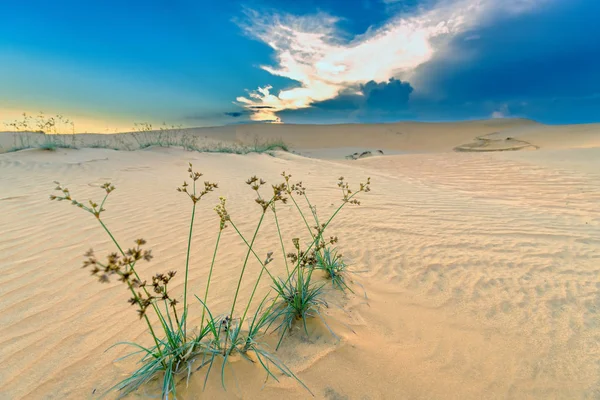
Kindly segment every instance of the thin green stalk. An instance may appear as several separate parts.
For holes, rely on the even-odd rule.
[[[204,297],[204,304],[206,304],[212,275],[217,253],[218,248],[221,236],[223,229],[220,229],[218,235],[212,259],[208,277],[207,281],[207,285]],[[200,331],[202,331],[203,327],[206,308],[207,307],[203,307],[201,322],[201,326]]]
[[[348,199],[341,204],[338,208],[330,217],[324,225],[324,227],[318,235],[313,240],[313,241],[305,251],[305,257],[307,256],[310,249],[317,243],[320,238],[322,234],[331,222],[335,217],[348,202],[350,200],[360,192],[356,192],[351,195]],[[300,265],[303,258],[297,261],[296,265],[284,283],[285,286],[290,280],[295,272],[299,269],[299,265]],[[277,301],[279,297],[278,293],[273,300],[267,312],[271,312]]]
[[[288,263],[283,240],[281,233],[280,226],[278,220],[275,203],[273,203],[272,208],[272,209],[274,216],[277,229],[278,235],[280,241],[283,257],[285,262],[286,272],[289,276],[289,270]]]
[[[313,237],[314,239],[314,235],[305,217],[303,212],[297,203],[290,191],[289,195],[297,209],[303,220],[312,238]]]
[[[186,337],[187,327],[187,291],[188,281],[189,263],[192,237],[194,220],[195,219],[196,201],[193,204],[192,214],[191,218],[188,238],[188,242],[186,258],[184,289],[183,320],[184,328],[183,326],[184,342]],[[196,182],[194,179],[193,183],[193,187],[194,197],[196,194]]]
[[[314,208],[305,193],[303,196],[305,199],[314,218],[317,225],[318,226],[319,224],[318,217],[316,213],[316,208]]]
[[[230,318],[233,318],[233,315],[235,308],[236,303],[244,273],[247,265],[248,259],[252,251],[253,245],[263,221],[265,216],[266,212],[263,211],[254,233],[246,255],[240,276],[237,286],[230,314]],[[224,347],[227,352],[227,341],[229,336],[227,333]]]
[[[247,265],[248,259],[253,249],[253,245],[257,236],[260,227],[264,219],[265,212],[263,212],[254,233],[246,255],[238,283],[235,294],[230,315],[232,317],[234,312],[237,299],[241,285],[242,279]]]
[[[164,301],[165,309],[171,331],[174,331],[172,320],[171,316],[170,315],[169,306],[166,299],[162,300]],[[167,293],[167,285],[165,285],[164,290],[165,292],[163,293]]]
[[[182,326],[179,320],[177,310],[175,305],[171,305],[172,310],[173,308],[174,315],[177,325],[179,328],[180,331],[182,327]]]
[[[162,358],[163,354],[159,344],[158,339],[152,326],[146,314],[143,315],[154,341],[160,358]],[[131,284],[128,281],[128,286],[133,296],[137,298],[137,295]],[[164,368],[166,369],[167,367],[164,361],[164,360],[160,362],[162,363]]]
[[[321,229],[319,234],[315,237],[314,238],[312,242],[309,246],[305,251],[305,257],[307,256],[309,251],[321,238],[323,233],[334,218],[349,201],[360,192],[358,191],[349,196],[347,200],[342,203],[338,208],[330,217],[324,225],[323,229]],[[297,269],[299,264],[301,260],[298,260],[297,266],[294,268]],[[294,271],[293,269],[292,273],[293,275]]]
[[[341,210],[345,205],[347,201],[344,201],[338,208],[330,217],[326,223],[320,234],[315,237],[313,235],[313,240],[305,252],[305,257],[307,256],[309,251],[321,238],[322,234],[331,222],[335,217]],[[259,257],[254,251],[251,244],[249,244],[245,238],[233,223],[234,222],[230,221],[232,225],[238,234],[243,240],[249,249],[249,251],[253,253],[256,258],[261,264],[263,266],[263,270],[261,272],[266,269]],[[286,285],[298,268],[303,258],[297,261],[296,265],[292,271],[288,276],[285,282]],[[279,293],[273,300],[272,304],[269,308],[269,312],[273,307],[278,299]],[[348,198],[348,202],[350,200],[356,195],[361,192],[356,192]],[[267,273],[274,279],[273,277],[267,269]],[[302,211],[298,208],[298,209],[302,216]],[[291,195],[292,200],[294,200]]]
[[[268,270],[265,265],[254,251],[251,245],[248,245],[247,241],[231,221],[229,221],[239,235],[244,241],[255,256],[259,262],[262,268],[256,281],[245,309],[243,314],[240,320],[240,326],[242,326],[257,289],[261,279],[264,271],[268,271],[267,272],[273,281],[274,279],[273,275]]]
[[[263,262],[259,256],[254,250],[241,233],[232,221],[230,220],[229,222],[234,228],[240,237],[255,257],[261,266],[261,267],[265,268],[272,279],[274,279],[273,275],[268,271],[263,263]]]
[[[171,316],[170,317],[169,306],[166,299],[163,300],[165,308],[165,309],[169,324],[168,326],[169,326],[171,331],[174,331],[174,329]]]

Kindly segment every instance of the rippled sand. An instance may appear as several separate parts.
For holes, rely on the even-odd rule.
[[[294,330],[278,354],[315,394],[318,399],[600,399],[600,149],[589,144],[594,133],[584,132],[578,143],[565,137],[562,149],[556,132],[545,137],[538,132],[528,136],[541,150],[510,153],[459,153],[446,151],[469,140],[459,135],[439,140],[448,144],[425,153],[373,157],[356,161],[307,158],[295,154],[255,155],[200,154],[174,149],[155,149],[131,152],[96,149],[18,152],[0,155],[0,399],[94,399],[132,370],[135,361],[112,362],[126,352],[122,349],[105,350],[117,341],[149,342],[121,284],[100,285],[80,268],[83,253],[91,246],[100,254],[111,249],[108,239],[92,217],[73,207],[47,201],[57,179],[83,200],[101,196],[100,184],[110,180],[117,188],[107,205],[106,222],[124,244],[144,236],[156,257],[142,270],[144,275],[176,268],[182,273],[190,208],[187,200],[174,190],[185,178],[188,161],[221,187],[218,193],[201,201],[192,254],[191,289],[202,293],[219,222],[212,210],[219,194],[227,197],[232,218],[249,235],[261,213],[244,181],[255,174],[275,184],[284,170],[304,182],[320,213],[329,214],[340,201],[336,180],[342,174],[351,184],[372,177],[372,192],[363,196],[361,207],[345,209],[330,230],[340,237],[339,247],[357,273],[354,279],[363,285],[369,299],[357,285],[355,295],[326,294],[333,306],[327,311],[332,327],[342,340],[337,341],[316,323],[310,340]],[[264,372],[242,360],[234,362],[227,376],[226,393],[215,373],[202,393],[203,372],[192,376],[188,389],[181,385],[181,398],[305,399],[311,396],[290,378],[264,384]],[[245,248],[231,231],[225,232],[211,293],[212,308],[224,313],[232,297]],[[279,248],[271,219],[259,235],[259,254]],[[282,208],[284,236],[291,238],[303,226],[291,208]],[[241,296],[248,297],[254,281],[244,280]],[[182,276],[177,276],[175,291],[182,293]],[[256,274],[259,266],[251,264],[248,274]],[[270,284],[265,280],[259,291],[266,293]],[[273,267],[282,272],[281,261]]]

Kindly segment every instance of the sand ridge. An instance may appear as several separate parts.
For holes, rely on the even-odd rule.
[[[600,146],[600,124],[590,124],[551,126],[524,119],[498,119],[474,121],[438,123],[410,122],[371,124],[308,125],[272,124],[233,125],[209,128],[191,128],[137,133],[143,145],[147,145],[162,134],[162,141],[170,141],[174,144],[193,144],[195,148],[216,148],[220,146],[252,146],[257,143],[282,141],[295,151],[301,154],[318,158],[330,158],[341,159],[355,152],[382,150],[386,154],[445,152],[456,150],[471,151],[500,151],[504,150],[580,148]],[[66,144],[81,148],[102,148],[126,150],[137,150],[141,145],[132,133],[115,134],[90,134],[62,135]],[[44,143],[47,137],[42,134],[28,133],[0,132],[0,153],[6,152],[29,145],[34,146]],[[348,152],[341,152],[343,148],[348,148]]]

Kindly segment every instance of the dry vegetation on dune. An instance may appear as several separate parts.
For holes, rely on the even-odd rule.
[[[24,113],[22,119],[5,125],[15,131],[12,136],[12,142],[3,148],[0,141],[0,153],[7,153],[30,149],[38,149],[52,151],[60,149],[97,148],[131,151],[157,147],[168,148],[172,147],[197,152],[234,154],[263,153],[271,154],[278,150],[289,151],[288,146],[282,139],[260,140],[257,135],[250,144],[219,141],[210,141],[202,144],[199,136],[189,132],[177,125],[168,125],[164,123],[156,128],[149,122],[134,123],[132,131],[128,133],[105,135],[99,135],[106,137],[93,140],[84,140],[80,134],[75,134],[75,123],[60,115],[47,116],[43,113],[33,116]]]
[[[218,184],[207,181],[200,183],[202,174],[193,170],[191,163],[188,169],[191,184],[186,181],[176,190],[188,197],[192,205],[185,263],[183,298],[180,302],[169,290],[169,284],[178,272],[175,270],[155,274],[150,281],[141,276],[139,263],[152,261],[153,256],[144,239],[137,239],[132,247],[127,249],[117,240],[102,218],[107,200],[115,188],[110,182],[101,186],[105,194],[100,203],[90,200],[86,204],[74,198],[69,189],[55,181],[57,194],[50,196],[50,200],[69,203],[92,215],[110,238],[116,249],[104,259],[97,257],[92,249],[87,252],[83,264],[100,283],[110,283],[112,279],[124,283],[131,296],[129,301],[147,327],[152,345],[129,342],[120,343],[133,347],[133,352],[123,357],[140,356],[139,368],[112,388],[120,390],[120,396],[125,396],[147,385],[158,382],[163,399],[176,398],[178,385],[191,379],[193,372],[204,371],[204,387],[213,368],[220,369],[221,383],[225,390],[225,374],[230,358],[238,355],[244,359],[263,368],[267,380],[271,378],[277,381],[280,375],[293,378],[311,394],[310,389],[264,344],[266,335],[276,333],[278,339],[275,351],[280,347],[290,329],[297,324],[302,324],[308,337],[307,320],[319,319],[335,337],[321,310],[329,306],[324,297],[324,289],[328,279],[333,287],[341,291],[350,290],[348,272],[343,258],[332,246],[338,242],[338,237],[325,235],[328,226],[346,205],[359,205],[358,194],[370,192],[370,177],[354,191],[341,176],[337,185],[342,194],[340,204],[329,217],[319,217],[316,207],[312,205],[301,182],[292,182],[290,174],[282,173],[283,181],[272,186],[265,196],[266,181],[255,176],[245,182],[256,194],[255,202],[263,211],[251,237],[245,236],[237,227],[234,216],[230,215],[225,197],[221,197],[215,209],[218,216],[219,228],[204,292],[194,295],[202,310],[198,327],[192,327],[192,321],[198,321],[198,316],[189,315],[188,290],[190,259],[197,205],[207,196],[218,190]],[[230,226],[247,247],[230,308],[218,312],[210,304],[209,291],[214,268],[219,268],[217,260],[222,231]],[[292,248],[282,236],[279,223],[278,204],[293,203],[306,228],[306,232],[291,239]],[[279,240],[278,244],[272,243],[273,250],[262,256],[256,253],[256,239],[263,223],[270,215],[274,220]],[[237,302],[243,278],[254,280],[253,289],[245,305]],[[282,277],[273,275],[269,266],[274,260],[275,253],[279,253],[287,274]],[[272,291],[260,299],[255,299],[262,278],[272,282]],[[262,267],[256,277],[246,273],[249,258],[255,258]],[[311,213],[308,219],[297,201],[305,202]],[[313,276],[316,271],[323,271],[324,280]]]

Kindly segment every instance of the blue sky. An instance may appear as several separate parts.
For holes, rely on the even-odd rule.
[[[596,16],[600,14],[600,2],[593,0],[300,0],[294,2],[275,0],[142,0],[55,0],[24,0],[0,2],[0,122],[20,111],[62,113],[76,120],[94,121],[99,131],[105,121],[118,121],[122,127],[137,121],[165,122],[193,126],[205,126],[264,121],[303,123],[381,122],[404,120],[434,121],[502,117],[528,117],[547,123],[579,123],[600,121],[600,30]]]

